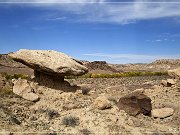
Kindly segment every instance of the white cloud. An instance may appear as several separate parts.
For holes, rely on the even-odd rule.
[[[68,19],[67,18],[63,16],[64,17],[60,17],[50,18],[45,19],[48,21],[59,21],[60,19],[60,21],[64,20]]]
[[[5,2],[33,2],[35,3],[31,5],[38,6],[44,6],[48,7],[53,10],[59,11],[61,12],[62,10],[77,16],[78,20],[75,21],[79,21],[91,22],[108,23],[113,23],[124,24],[133,23],[140,20],[154,19],[158,18],[169,17],[176,17],[176,18],[180,17],[180,2],[178,3],[149,3],[152,1],[148,0],[137,0],[133,3],[107,3],[111,1],[109,0],[5,0]],[[168,1],[164,0],[163,2],[167,2]],[[74,3],[80,3],[78,4],[72,4]],[[69,3],[70,4],[65,4],[65,3]],[[58,19],[58,14],[57,17]]]
[[[158,39],[156,40],[154,41],[156,42],[162,42],[162,40]]]
[[[133,54],[111,54],[97,53],[93,53],[91,54],[82,54],[83,56],[94,57],[95,59],[99,59],[100,58],[101,60],[105,60],[111,63],[117,62],[120,63],[138,63],[140,62],[145,63],[154,61],[158,59],[180,59],[180,55],[149,55]]]

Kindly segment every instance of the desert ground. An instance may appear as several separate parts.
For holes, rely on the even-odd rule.
[[[32,81],[30,77],[25,81],[33,88],[35,94],[38,95],[38,100],[34,101],[30,101],[18,95],[13,92],[14,83],[15,79],[9,79],[2,73],[6,72],[7,74],[22,73],[33,77],[33,71],[26,66],[9,59],[6,55],[1,58],[1,68],[0,70],[2,74],[0,77],[0,134],[11,134],[15,135],[22,134],[37,134],[50,135],[62,134],[93,135],[97,134],[110,135],[135,135],[133,134],[142,135],[157,135],[161,134],[166,135],[180,135],[180,82],[177,78],[174,82],[170,82],[173,80],[172,76],[166,75],[140,76],[113,78],[84,78],[66,79],[58,85],[58,87],[54,88],[50,86],[45,86]],[[174,112],[160,113],[156,118],[153,114],[144,115],[143,113],[139,113],[136,115],[131,115],[123,109],[119,109],[118,105],[119,99],[133,93],[142,93],[151,99],[152,109],[170,108]],[[119,72],[119,70],[126,70],[130,71],[138,66],[137,70],[149,70],[149,64],[141,66],[142,65],[111,65],[111,64],[95,62],[88,64],[90,73],[106,73]],[[165,71],[179,67],[180,63],[172,61],[171,63],[163,62],[151,64],[151,72],[153,69]],[[17,80],[23,80],[21,77]],[[88,65],[86,61],[84,65]],[[99,65],[104,64],[104,67]],[[166,79],[172,79],[169,81]]]

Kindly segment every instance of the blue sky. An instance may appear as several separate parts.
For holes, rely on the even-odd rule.
[[[56,50],[62,52],[79,59],[92,61],[95,60],[104,60],[110,63],[128,63],[151,62],[157,59],[170,58],[180,58],[180,1],[177,0],[169,2],[165,0],[161,1],[139,0],[134,0],[128,1],[123,0],[119,1],[115,0],[0,0],[0,53],[6,53],[16,51],[20,49],[35,49]]]

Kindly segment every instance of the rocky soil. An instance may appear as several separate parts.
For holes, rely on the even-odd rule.
[[[161,86],[161,81],[171,77],[165,76],[154,76],[152,77],[133,77],[100,79],[70,79],[66,80],[72,85],[65,88],[73,88],[77,85],[81,87],[75,91],[71,92],[64,91],[64,87],[62,84],[62,89],[57,90],[38,85],[34,83],[32,87],[36,87],[35,93],[40,97],[40,100],[36,102],[32,102],[24,99],[12,93],[12,85],[3,78],[1,77],[2,82],[7,82],[5,83],[1,83],[2,87],[0,94],[0,100],[4,101],[0,103],[0,125],[1,133],[26,134],[30,133],[35,134],[80,134],[84,135],[95,134],[118,134],[128,135],[141,134],[180,134],[180,128],[179,124],[180,118],[180,108],[179,104],[180,100],[180,85],[177,84],[170,87]],[[173,115],[165,118],[155,118],[151,116],[146,116],[142,114],[135,116],[130,116],[124,111],[117,108],[116,104],[120,98],[130,93],[135,90],[138,91],[143,91],[152,101],[152,108],[155,109],[166,107],[172,108],[174,111]],[[104,103],[106,105],[108,102],[109,107],[102,109],[98,109],[95,103],[98,97],[106,97],[108,101]],[[10,91],[6,93],[2,92],[8,90],[3,87],[9,85]]]
[[[91,134],[116,135],[120,134],[125,135],[135,134],[142,135],[173,134],[180,135],[180,69],[168,70],[179,66],[179,61],[159,61],[149,64],[141,64],[119,65],[114,67],[104,62],[96,62],[92,63],[86,62],[87,67],[84,66],[82,62],[64,54],[59,52],[47,50],[20,50],[20,51],[6,55],[1,55],[0,60],[1,65],[0,72],[6,72],[9,74],[20,73],[32,75],[34,71],[34,76],[24,79],[19,78],[19,79],[6,78],[0,75],[0,134],[16,135],[23,134],[45,134],[43,135],[52,134],[78,134],[87,135]],[[114,78],[93,78],[63,79],[67,76],[75,75],[82,75],[88,72],[87,66],[90,71],[99,71],[96,73],[110,73],[120,71],[118,68],[120,68],[122,72],[127,71],[168,71],[169,76],[150,76]],[[23,65],[17,62],[25,64]]]

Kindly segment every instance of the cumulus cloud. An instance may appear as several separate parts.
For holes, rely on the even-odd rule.
[[[125,24],[134,23],[140,20],[157,19],[157,18],[172,17],[180,18],[180,2],[174,1],[169,2],[165,0],[164,0],[160,2],[149,0],[135,0],[134,2],[116,3],[112,2],[109,0],[4,0],[4,2],[15,2],[24,3],[28,2],[32,3],[31,6],[45,7],[44,6],[48,7],[57,12],[64,11],[70,14],[71,14],[75,15],[78,19],[78,21],[92,22],[107,23],[112,23]],[[57,17],[58,19],[58,14]]]

